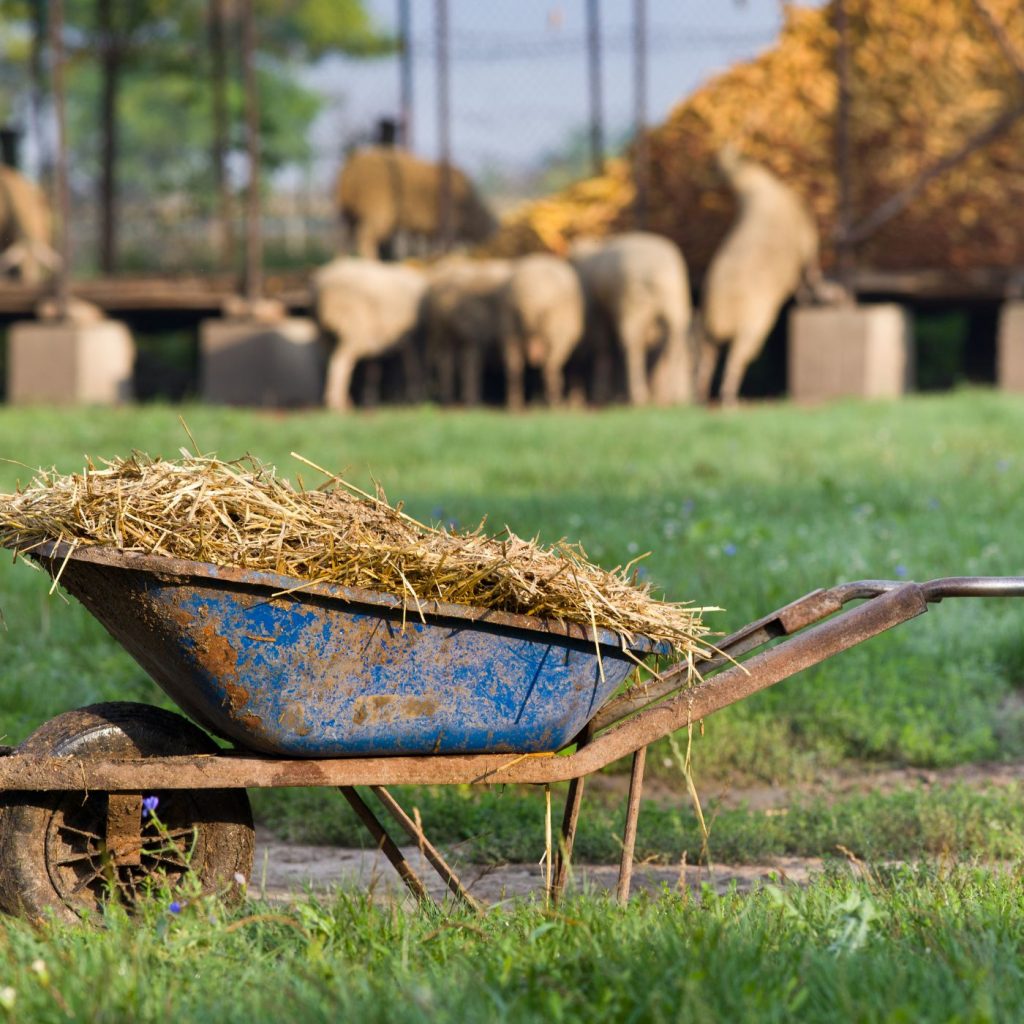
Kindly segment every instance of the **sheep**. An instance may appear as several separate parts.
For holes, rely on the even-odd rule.
[[[517,260],[502,294],[500,321],[501,346],[506,372],[507,405],[511,409],[521,409],[524,404],[524,366],[541,367],[546,401],[551,407],[560,404],[563,396],[563,368],[583,335],[585,307],[582,289],[576,271],[564,260],[550,254],[533,254]]]
[[[336,200],[339,214],[348,232],[354,239],[358,255],[365,259],[377,259],[382,245],[393,242],[399,233],[438,238],[441,230],[440,207],[443,176],[440,165],[418,159],[404,150],[383,146],[373,146],[356,150],[346,161],[337,181]],[[497,220],[481,199],[469,178],[457,167],[450,167],[450,222],[452,241],[481,242],[497,229]]]
[[[52,215],[43,191],[14,169],[6,166],[0,166],[0,272],[16,271],[24,284],[35,285],[41,283],[45,271],[53,272],[59,264],[59,258],[52,246]]]
[[[346,410],[350,404],[349,390],[355,365],[359,360],[384,354],[390,350],[401,348],[406,361],[407,383],[419,377],[412,343],[419,325],[420,306],[427,287],[427,277],[422,271],[404,265],[384,264],[371,260],[340,258],[319,269],[314,276],[315,306],[318,320],[322,328],[336,336],[337,342],[329,358],[324,396],[325,404],[334,410]]]
[[[610,326],[624,353],[629,401],[635,405],[646,405],[652,398],[661,405],[687,402],[692,399],[692,364],[688,336],[692,310],[687,269],[680,249],[668,238],[645,232],[628,232],[601,241],[579,240],[570,247],[570,259],[580,276],[588,306],[588,333],[599,334]],[[648,362],[654,358],[654,369],[648,380]]]
[[[490,259],[473,260],[462,257],[453,257],[436,264],[429,272],[430,282],[423,301],[423,316],[426,338],[426,359],[429,372],[436,377],[438,398],[445,404],[456,400],[456,375],[458,371],[462,401],[467,405],[477,405],[481,399],[483,364],[488,350],[496,346],[498,341],[498,315],[501,293],[511,273],[512,265],[508,260]]]
[[[740,202],[738,216],[713,257],[704,281],[699,330],[698,395],[707,402],[720,348],[730,343],[720,390],[722,405],[735,405],[746,370],[759,353],[783,305],[805,278],[815,291],[822,292],[818,256],[818,233],[813,217],[800,197],[768,169],[743,157],[730,145],[718,153],[718,166]]]

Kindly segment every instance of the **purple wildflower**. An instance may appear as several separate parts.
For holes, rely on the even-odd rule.
[[[171,914],[178,914],[182,910],[183,904],[176,900],[174,900],[169,904],[168,909]]]
[[[895,566],[894,572],[896,576],[900,578],[905,578],[908,574],[908,569],[904,564],[899,564]]]
[[[156,810],[159,804],[159,797],[155,795],[143,798],[142,807],[142,817],[146,818],[155,813]]]
[[[725,555],[731,557],[737,553],[737,546],[731,542],[727,542],[722,549]]]

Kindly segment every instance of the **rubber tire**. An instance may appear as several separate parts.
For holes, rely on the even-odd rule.
[[[46,722],[15,749],[18,755],[135,758],[213,753],[219,749],[213,740],[183,716],[152,706],[128,701],[97,704],[65,713]],[[0,910],[37,921],[50,914],[66,922],[77,921],[82,911],[101,911],[101,902],[89,907],[87,898],[72,906],[61,897],[50,876],[46,850],[47,831],[54,814],[61,808],[83,803],[86,794],[69,792],[12,792],[0,797]],[[250,879],[254,855],[254,832],[250,805],[244,789],[188,791],[189,805],[197,810],[193,823],[202,836],[202,858],[191,861],[191,870],[199,876],[204,892],[228,888],[237,872]]]

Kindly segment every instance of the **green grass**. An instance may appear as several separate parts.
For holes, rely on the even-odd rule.
[[[1024,794],[1017,785],[981,787],[954,786],[930,788],[912,787],[888,793],[861,793],[839,797],[797,795],[785,807],[766,812],[745,807],[724,808],[709,800],[703,809],[710,833],[708,848],[713,862],[728,864],[764,863],[774,856],[835,857],[842,848],[867,861],[904,860],[929,857],[1008,861],[1024,857]],[[478,863],[537,862],[544,851],[544,799],[537,789],[489,787],[482,791],[459,787],[393,787],[393,792],[407,810],[418,809],[430,839],[457,851],[462,858]],[[253,792],[256,816],[283,838],[313,844],[364,847],[373,843],[338,793],[316,790]],[[664,864],[704,862],[701,830],[690,806],[643,802],[636,848],[637,859]],[[617,863],[620,857],[625,799],[590,793],[585,798],[573,855],[583,863]]]
[[[403,1022],[581,1020],[640,1021],[975,1022],[1017,1019],[1024,996],[1022,886],[1017,877],[960,869],[947,873],[897,871],[869,882],[854,882],[843,871],[807,887],[770,886],[750,896],[688,893],[635,899],[626,913],[602,897],[579,897],[552,913],[538,903],[496,907],[479,918],[462,911],[411,912],[353,895],[278,908],[252,903],[227,911],[211,900],[193,900],[175,916],[158,897],[133,921],[113,912],[101,930],[0,922],[4,967],[0,996],[10,1020],[249,1022],[259,1020]]]
[[[319,413],[283,415],[189,407],[184,411],[202,446],[227,455],[250,450],[292,474],[306,471],[287,456],[294,449],[323,464],[344,469],[359,483],[377,478],[417,516],[475,524],[486,514],[495,530],[507,523],[519,533],[581,540],[592,557],[611,567],[650,549],[647,571],[668,596],[725,607],[710,620],[725,632],[815,587],[860,577],[930,577],[956,573],[1024,573],[1024,533],[1019,529],[1024,403],[1014,397],[971,391],[888,404],[847,403],[817,410],[764,405],[733,416],[689,410],[543,414],[445,413],[430,409],[387,411],[346,419]],[[1024,678],[1024,604],[1012,601],[951,601],[917,620],[714,717],[695,747],[699,773],[787,783],[852,757],[938,766],[1024,754],[1024,709],[1016,694]],[[0,732],[16,739],[59,710],[96,699],[153,697],[154,689],[84,610],[46,597],[47,581],[22,566],[1,565],[0,602],[6,621]],[[0,454],[28,464],[77,469],[85,452],[95,457],[141,449],[173,455],[186,440],[172,408],[110,410],[0,410]],[[26,471],[0,463],[0,487],[10,488]]]
[[[281,908],[249,903],[232,911],[199,899],[174,916],[159,897],[133,922],[115,913],[97,930],[0,921],[0,1020],[162,1021],[377,1020],[990,1021],[1015,1019],[1024,1000],[1022,887],[1017,873],[957,868],[944,875],[923,867],[857,883],[838,870],[803,890],[774,886],[753,895],[639,897],[627,912],[586,893],[552,915],[537,902],[494,907],[485,917],[411,911],[349,895]],[[506,415],[401,409],[356,417],[260,414],[189,407],[185,415],[204,447],[229,455],[249,450],[293,474],[292,448],[365,484],[373,475],[419,517],[509,525],[521,533],[581,539],[592,556],[610,567],[650,548],[648,571],[669,596],[724,606],[712,621],[725,632],[813,588],[860,577],[1024,572],[1020,516],[1024,401],[999,394],[968,391],[889,404],[847,403],[817,410],[765,405],[727,416],[694,410]],[[794,784],[852,760],[929,766],[1024,757],[1024,602],[949,601],[918,619],[709,719],[694,747],[696,777]],[[784,815],[711,807],[713,857],[722,863],[786,853],[831,854],[840,843],[866,859],[1020,860],[1022,825],[1018,788],[937,788],[817,800],[795,797]],[[0,564],[0,730],[13,742],[59,711],[105,698],[167,701],[81,607],[49,597],[42,575],[6,562]],[[140,449],[172,455],[185,440],[173,409],[21,410],[0,407],[0,456],[71,471],[93,457]],[[469,792],[462,788],[402,791],[434,835],[485,860],[538,858],[543,828],[539,791],[511,788]],[[256,794],[258,815],[286,835],[340,842],[359,841],[335,794],[323,790]],[[650,803],[642,811],[637,855],[658,860],[696,859],[700,844],[689,809]],[[590,860],[616,859],[621,809],[589,791],[576,852]],[[649,758],[652,772],[676,772],[662,743]],[[27,471],[0,463],[0,490],[10,489]]]

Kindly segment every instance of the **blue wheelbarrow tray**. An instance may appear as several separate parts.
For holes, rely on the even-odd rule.
[[[668,647],[637,636],[626,646],[616,633],[565,622],[409,598],[327,584],[312,584],[277,574],[95,547],[70,548],[56,543],[37,547],[31,554],[108,629],[178,706],[207,730],[252,750],[293,757],[321,757],[554,751],[569,744],[646,653],[667,653]]]

